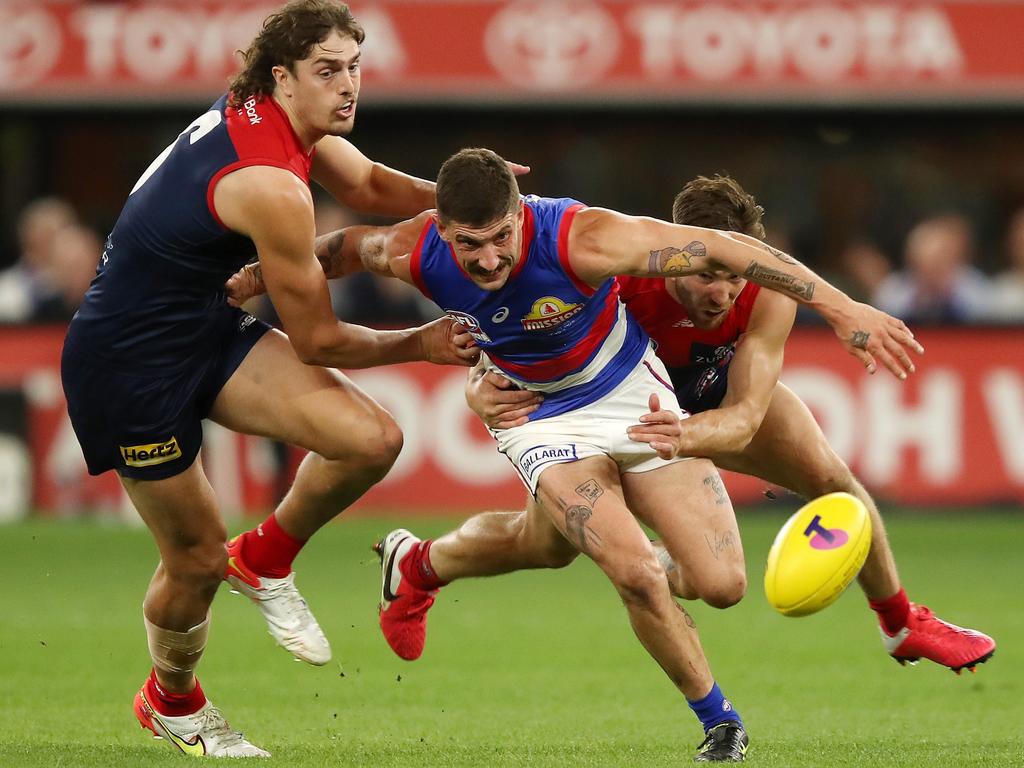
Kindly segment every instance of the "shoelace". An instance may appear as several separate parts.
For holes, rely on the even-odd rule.
[[[198,725],[201,731],[217,739],[218,745],[222,747],[231,747],[243,744],[245,740],[242,733],[232,730],[218,708],[211,707],[203,713]]]
[[[285,613],[288,618],[301,622],[308,613],[308,604],[294,586],[294,571],[285,579],[264,591],[264,600],[280,600]]]
[[[934,614],[927,606],[917,605],[915,615],[919,622],[931,624],[937,628],[933,631],[947,635],[971,635],[976,634],[969,630],[956,626],[937,618]]]

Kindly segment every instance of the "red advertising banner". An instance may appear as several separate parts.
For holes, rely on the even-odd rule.
[[[835,450],[848,461],[867,487],[889,502],[919,505],[1024,503],[1024,329],[923,330],[917,335],[928,350],[915,375],[905,384],[882,372],[868,377],[827,330],[796,329],[788,344],[783,380],[808,404]],[[514,471],[463,401],[464,370],[412,363],[351,373],[353,379],[392,412],[403,428],[406,445],[392,472],[360,502],[361,509],[399,509],[405,512],[443,513],[521,507],[526,494]],[[53,329],[0,330],[0,390],[19,390],[28,412],[26,435],[0,435],[0,519],[24,514],[25,498],[33,508],[56,514],[76,514],[84,509],[126,506],[115,475],[89,478],[65,410],[58,374],[62,331]],[[224,510],[257,512],[271,507],[298,456],[283,454],[266,440],[240,436],[210,423],[205,424],[204,463]],[[737,505],[760,501],[768,485],[759,480],[727,474],[727,487]]]
[[[596,103],[650,101],[841,103],[1019,103],[1024,95],[1024,3],[1011,1],[903,0],[876,2],[777,0],[772,2],[625,0],[356,0],[351,7],[367,33],[363,57],[365,103],[578,101]],[[89,2],[69,0],[0,0],[0,103],[131,102],[213,101],[237,66],[236,52],[250,41],[263,19],[281,3],[251,0]]]

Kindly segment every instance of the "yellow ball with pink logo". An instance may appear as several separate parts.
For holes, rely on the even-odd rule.
[[[866,559],[871,543],[871,518],[863,503],[850,494],[840,492],[826,495],[812,500],[791,516],[777,535],[769,552],[765,575],[765,594],[770,605],[785,616],[802,616],[814,613],[835,602],[856,576]]]

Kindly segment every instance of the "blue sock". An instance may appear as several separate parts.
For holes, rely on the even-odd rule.
[[[701,699],[694,701],[687,699],[688,704],[700,720],[705,731],[706,732],[715,726],[725,722],[734,721],[742,724],[742,720],[739,714],[724,696],[716,682],[709,693]]]

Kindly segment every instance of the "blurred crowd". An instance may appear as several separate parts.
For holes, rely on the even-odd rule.
[[[832,263],[816,265],[825,276],[856,299],[868,302],[913,324],[1024,324],[1024,208],[1010,216],[1000,237],[1002,253],[984,262],[1000,265],[996,271],[987,273],[978,267],[978,234],[968,216],[950,212],[916,221],[904,239],[901,253],[887,253],[870,239],[851,242]],[[102,237],[82,221],[72,205],[54,196],[34,200],[21,210],[16,224],[17,254],[0,273],[0,324],[62,323],[70,319],[86,292],[102,250]],[[365,273],[334,281],[331,287],[335,311],[344,321],[384,327],[418,324],[438,315],[436,308],[408,285]],[[322,234],[357,222],[353,215],[327,199],[317,201],[317,232]],[[769,232],[769,241],[784,250],[793,250],[784,231]],[[274,322],[273,306],[265,299],[256,303],[254,312]],[[793,252],[801,260],[807,255]]]

